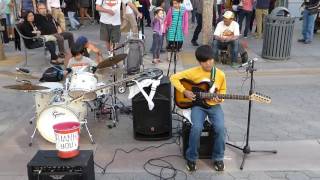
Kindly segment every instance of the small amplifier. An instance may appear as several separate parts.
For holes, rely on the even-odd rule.
[[[211,159],[212,153],[214,136],[213,127],[208,121],[205,121],[203,127],[204,125],[204,127],[201,134],[200,141],[200,146],[198,150],[199,155],[199,159]],[[185,123],[184,121],[182,128],[183,148],[183,156],[185,157],[189,142],[189,136],[192,124],[188,121],[186,121]]]
[[[28,164],[27,166],[28,174],[28,180],[54,180],[58,179],[61,180],[95,180],[94,167],[93,154],[93,150],[81,150],[79,155],[71,159],[62,159],[57,156],[58,151],[54,150],[39,150],[36,154]]]

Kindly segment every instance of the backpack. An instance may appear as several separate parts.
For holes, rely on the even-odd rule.
[[[39,81],[42,82],[58,82],[62,80],[64,76],[63,73],[63,68],[62,70],[61,66],[55,65],[57,66],[50,67],[47,69],[45,71]]]

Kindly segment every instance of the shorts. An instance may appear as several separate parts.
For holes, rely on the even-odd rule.
[[[114,43],[118,43],[120,40],[121,33],[120,30],[120,25],[115,25],[100,23],[100,40]]]

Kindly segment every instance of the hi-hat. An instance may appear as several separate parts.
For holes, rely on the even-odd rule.
[[[125,59],[127,56],[127,54],[118,54],[120,55],[116,55],[112,57],[110,57],[104,60],[97,65],[97,69],[100,69],[113,66],[114,65]]]
[[[44,86],[34,85],[30,83],[25,83],[23,84],[19,84],[13,85],[3,86],[3,88],[16,90],[29,91],[42,90],[49,89],[49,88]]]

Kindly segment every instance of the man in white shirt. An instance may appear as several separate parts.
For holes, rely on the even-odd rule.
[[[59,24],[63,32],[65,31],[65,18],[64,14],[61,9],[60,4],[60,0],[47,0],[47,7],[48,11],[55,19]]]
[[[142,18],[142,15],[131,1],[132,0],[97,0],[96,3],[96,10],[100,12],[101,13],[100,20],[100,40],[105,41],[106,41],[106,47],[108,51],[112,51],[112,50],[116,43],[120,42],[120,37],[121,33],[120,30],[121,20],[120,7],[122,2],[123,4],[123,10],[125,11],[127,5],[137,14],[138,18]]]
[[[240,36],[239,29],[239,24],[235,21],[233,20],[234,16],[233,12],[229,11],[226,11],[223,16],[224,17],[223,21],[222,21],[218,23],[214,33],[213,49],[215,61],[216,60],[218,59],[218,49],[222,46],[230,46],[231,51],[232,67],[237,66],[237,59],[239,47],[239,34]]]

